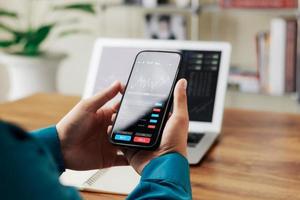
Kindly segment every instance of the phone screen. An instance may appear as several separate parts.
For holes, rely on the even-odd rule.
[[[168,52],[142,51],[137,56],[132,70],[122,99],[120,108],[117,114],[115,122],[113,126],[111,137],[112,143],[128,146],[145,147],[153,147],[158,143],[168,116],[171,103],[171,98],[177,77],[181,57],[180,53]]]

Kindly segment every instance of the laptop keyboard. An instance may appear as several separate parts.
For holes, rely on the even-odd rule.
[[[188,135],[188,139],[187,144],[188,142],[188,147],[195,147],[201,140],[204,136],[204,133],[196,133],[190,132]]]

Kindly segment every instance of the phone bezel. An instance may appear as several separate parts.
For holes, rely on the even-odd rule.
[[[151,50],[144,50],[139,52],[136,56],[131,69],[128,80],[127,80],[125,88],[124,93],[121,98],[120,105],[122,105],[123,99],[127,90],[127,87],[131,78],[132,73],[136,63],[136,61],[138,57],[141,53],[153,52],[158,53],[171,53],[178,54],[179,56],[179,60],[178,64],[174,78],[168,97],[166,105],[166,109],[164,113],[163,114],[161,125],[158,131],[158,134],[155,140],[152,145],[138,144],[134,144],[119,142],[117,142],[112,138],[113,134],[114,127],[117,120],[118,119],[119,111],[117,111],[115,120],[113,122],[111,131],[109,135],[109,140],[112,144],[120,146],[128,147],[141,148],[139,149],[153,150],[157,148],[160,144],[161,139],[164,128],[167,121],[166,116],[168,116],[167,113],[169,113],[171,108],[174,90],[176,84],[178,80],[178,77],[181,64],[182,60],[182,55],[180,52],[172,51]]]

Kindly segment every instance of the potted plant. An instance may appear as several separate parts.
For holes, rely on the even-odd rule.
[[[41,91],[52,92],[56,92],[56,76],[58,67],[60,63],[66,56],[66,54],[50,52],[42,48],[41,46],[47,39],[56,27],[60,27],[66,24],[63,20],[41,24],[37,27],[32,27],[29,22],[25,30],[22,30],[17,27],[13,27],[8,25],[7,21],[14,22],[18,20],[22,20],[18,13],[0,8],[0,49],[3,49],[0,53],[0,62],[6,66],[10,77],[10,82],[9,99],[11,100],[20,98]],[[91,3],[75,3],[77,4],[58,5],[50,7],[51,12],[79,11],[94,15],[96,14],[95,4]],[[88,30],[72,29],[67,29],[57,34],[60,36],[64,36],[80,32],[85,32]],[[76,20],[67,20],[68,23],[76,23]],[[28,6],[32,9],[32,4]],[[1,38],[4,34],[5,38]]]

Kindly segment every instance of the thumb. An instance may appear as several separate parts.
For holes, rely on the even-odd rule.
[[[179,117],[187,118],[188,116],[187,98],[186,91],[187,86],[187,82],[186,79],[180,79],[177,83],[175,87],[174,93],[173,114],[174,116]]]
[[[122,87],[120,82],[119,81],[115,81],[112,85],[100,92],[94,96],[88,99],[87,99],[85,103],[88,109],[95,112],[106,103],[110,100],[112,99],[121,91]]]

